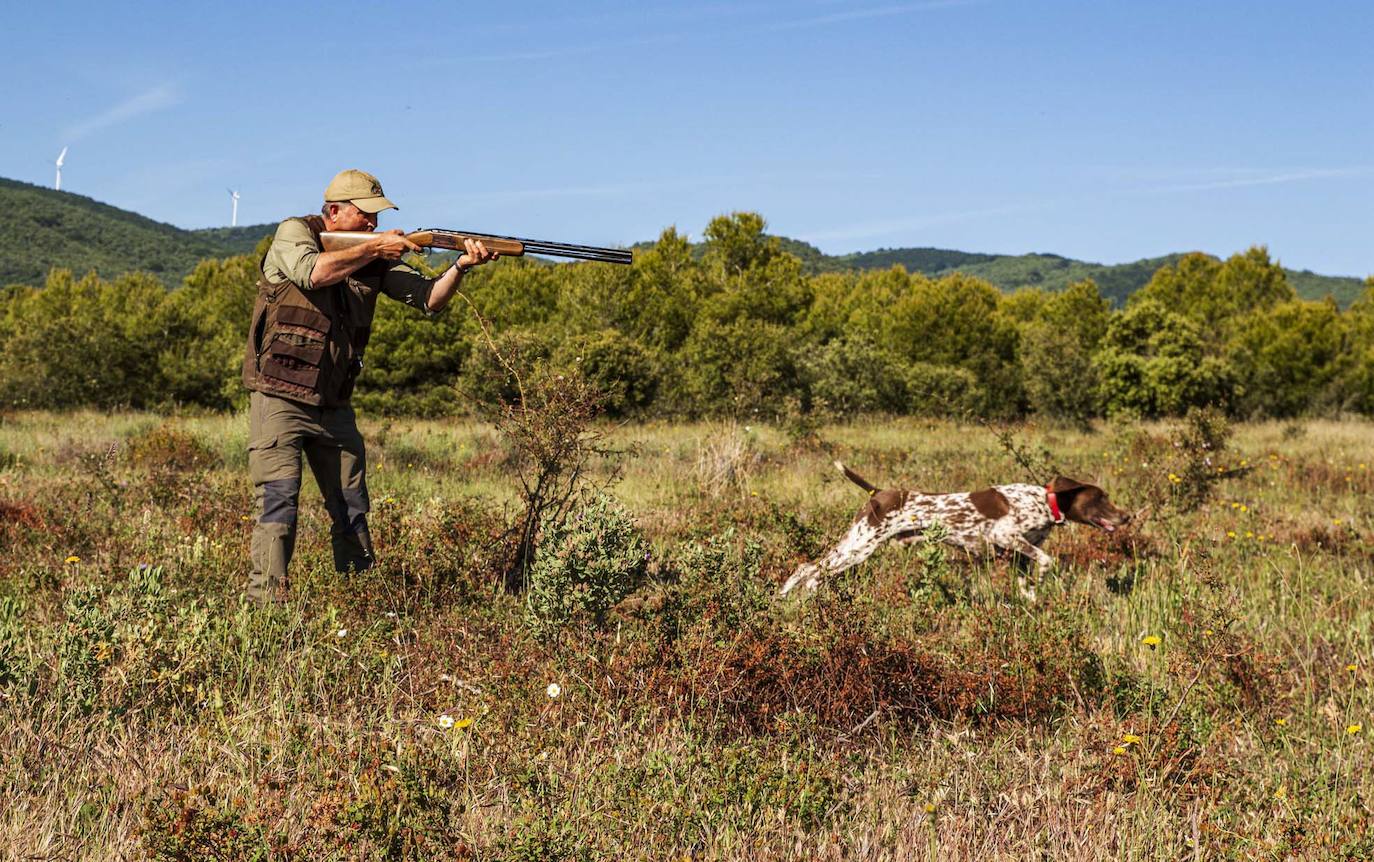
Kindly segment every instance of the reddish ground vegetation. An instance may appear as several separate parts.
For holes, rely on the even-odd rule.
[[[970,653],[957,659],[932,651],[919,642],[881,638],[856,628],[844,628],[804,638],[791,633],[749,628],[724,641],[700,631],[676,644],[673,652],[642,650],[608,663],[603,679],[611,700],[644,699],[674,715],[714,721],[723,733],[767,734],[785,731],[789,717],[802,715],[825,726],[849,730],[866,722],[876,712],[886,720],[920,723],[932,719],[1043,719],[1077,697],[1074,691],[1086,687],[1074,679],[1079,670],[1067,663],[1068,654],[1013,661],[991,652]]]

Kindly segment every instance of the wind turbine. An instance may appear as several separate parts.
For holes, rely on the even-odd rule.
[[[62,167],[69,147],[64,147],[55,162],[56,169],[55,190],[60,191],[61,187]]]
[[[237,212],[240,195],[238,191],[231,189],[227,189],[231,197],[232,201],[231,227],[236,226],[237,222]]]

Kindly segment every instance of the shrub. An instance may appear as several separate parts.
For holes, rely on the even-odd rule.
[[[973,372],[957,367],[916,362],[905,369],[906,411],[917,415],[932,416],[944,416],[983,415],[986,411],[988,398]]]
[[[521,396],[519,379],[531,376],[537,367],[549,359],[551,348],[547,341],[535,333],[524,330],[508,330],[494,337],[494,350],[480,339],[465,364],[458,383],[459,392],[472,408],[487,412],[499,412],[502,406],[519,404]]]
[[[190,434],[164,424],[133,436],[128,440],[127,449],[129,460],[136,466],[153,471],[176,473],[187,473],[205,470],[217,466],[221,460],[209,447]]]
[[[863,336],[850,336],[832,341],[803,356],[800,362],[810,382],[813,403],[823,404],[828,412],[841,417],[881,411],[896,412],[906,407],[907,394],[906,379],[891,372],[902,364],[895,354]]]
[[[679,548],[669,563],[676,580],[666,592],[660,611],[661,636],[671,642],[688,630],[701,625],[711,632],[723,636],[736,633],[753,622],[771,603],[772,587],[761,578],[762,546],[755,538],[739,538],[732,528],[703,540],[690,542]]]
[[[698,415],[749,417],[754,415],[775,416],[782,413],[788,396],[801,394],[802,388],[794,352],[786,326],[747,319],[725,324],[708,321],[699,323],[677,357],[682,373],[673,380],[680,390],[679,399],[682,406]]]
[[[552,638],[577,615],[586,614],[597,626],[602,623],[607,612],[637,588],[645,572],[649,555],[648,545],[628,512],[608,495],[594,491],[569,518],[547,517],[542,524],[540,538],[528,576],[527,608],[531,625],[541,637]]]
[[[641,414],[656,399],[659,383],[659,372],[654,355],[637,342],[612,330],[604,331],[570,341],[560,352],[556,363],[565,367],[576,367],[592,386],[601,393],[603,413],[611,417],[623,417]]]

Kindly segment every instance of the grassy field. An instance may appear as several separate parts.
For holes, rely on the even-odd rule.
[[[775,590],[794,566],[838,536],[864,498],[829,465],[838,457],[880,485],[952,491],[1029,478],[990,429],[915,420],[827,427],[800,441],[771,426],[648,424],[605,429],[626,454],[596,464],[652,545],[647,582],[602,622],[577,619],[555,640],[535,636],[523,597],[500,586],[517,496],[508,450],[493,428],[465,422],[366,422],[378,567],[346,577],[331,571],[326,514],[307,480],[290,606],[263,612],[240,603],[250,527],[245,417],[6,413],[0,425],[0,857],[22,859],[1288,859],[1374,858],[1371,828],[1374,647],[1374,425],[1352,422],[1240,425],[1224,451],[1199,452],[1167,426],[1015,430],[1018,445],[1142,512],[1135,529],[1111,537],[1082,526],[1056,531],[1045,547],[1062,562],[1030,605],[1019,598],[1008,562],[970,563],[931,546],[888,549],[807,599],[778,601]]]

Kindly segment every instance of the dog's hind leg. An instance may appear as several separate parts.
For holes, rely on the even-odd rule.
[[[808,590],[816,590],[822,577],[842,572],[863,562],[885,541],[903,528],[892,518],[877,527],[872,526],[865,518],[854,523],[848,533],[825,557],[814,563],[805,563],[799,566],[782,587],[781,594],[785,595],[798,586],[804,586]]]

